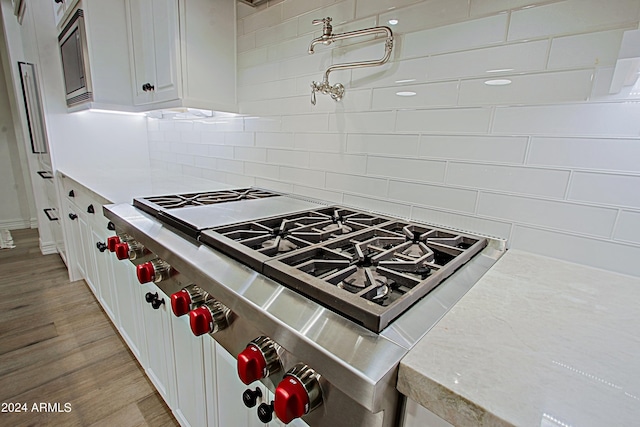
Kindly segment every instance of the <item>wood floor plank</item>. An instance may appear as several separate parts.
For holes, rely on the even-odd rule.
[[[84,281],[69,282],[66,267],[58,255],[41,256],[37,230],[13,230],[12,235],[17,248],[0,250],[0,401],[27,403],[28,413],[0,413],[0,426],[119,426],[128,427],[157,426],[178,426],[177,422],[108,318]],[[54,412],[38,411],[41,403]],[[69,403],[72,411],[64,412],[64,403]]]

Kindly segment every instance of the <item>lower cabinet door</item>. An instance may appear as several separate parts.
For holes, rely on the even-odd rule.
[[[257,405],[253,408],[248,408],[243,404],[242,395],[246,389],[260,387],[265,397],[266,395],[266,389],[261,383],[256,382],[249,387],[240,381],[237,374],[237,363],[235,358],[225,349],[210,338],[210,346],[211,350],[210,354],[214,356],[211,362],[216,387],[215,391],[211,394],[215,396],[217,403],[217,412],[214,417],[209,417],[209,427],[216,426],[261,427],[265,425],[257,418]]]
[[[203,342],[209,337],[196,337],[192,334],[189,324],[189,317],[185,315],[179,318],[171,314],[171,323],[174,340],[173,345],[176,385],[176,399],[173,411],[181,426],[185,427],[189,426],[194,427],[207,426],[207,412],[215,412],[215,402],[208,402],[205,387],[205,375]]]
[[[113,255],[111,264],[113,275],[113,282],[116,292],[119,317],[119,321],[118,328],[123,338],[127,343],[133,353],[140,362],[142,366],[146,366],[146,343],[144,337],[145,332],[144,327],[140,313],[143,295],[141,287],[138,283],[132,280],[136,277],[135,268],[128,260],[117,260]]]
[[[423,407],[412,399],[407,398],[403,415],[402,427],[453,427],[451,424],[439,417],[437,415]]]
[[[173,335],[170,320],[171,311],[169,298],[153,283],[148,283],[144,285],[137,284],[144,298],[141,311],[144,322],[147,356],[146,372],[160,394],[169,406],[173,408],[175,399],[175,368],[173,352]]]

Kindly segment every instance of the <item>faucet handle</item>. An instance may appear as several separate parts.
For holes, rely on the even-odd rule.
[[[325,17],[327,18],[319,19],[314,19],[312,22],[313,25],[320,25],[318,24],[330,25],[332,18],[330,17]]]
[[[332,27],[331,23],[332,19],[331,17],[325,17],[327,18],[319,19],[314,19],[312,22],[313,25],[316,25],[323,24],[323,34],[322,38],[325,39],[329,38],[332,34]]]

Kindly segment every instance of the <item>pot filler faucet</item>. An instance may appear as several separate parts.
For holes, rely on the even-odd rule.
[[[382,26],[336,34],[332,34],[331,17],[313,20],[311,24],[316,25],[323,24],[323,32],[321,36],[312,40],[308,52],[309,54],[313,54],[315,45],[322,43],[322,44],[329,45],[335,41],[361,36],[369,35],[386,34],[385,49],[384,55],[380,60],[363,61],[340,64],[330,66],[325,72],[323,80],[321,83],[313,81],[311,85],[312,90],[311,95],[311,104],[316,105],[316,92],[330,95],[335,101],[339,101],[344,97],[345,88],[342,84],[338,83],[332,86],[329,82],[329,75],[331,71],[382,65],[388,61],[391,55],[393,44],[393,35],[390,27]]]

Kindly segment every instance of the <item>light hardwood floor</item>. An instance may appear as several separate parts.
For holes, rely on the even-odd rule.
[[[58,255],[40,255],[37,230],[13,230],[12,235],[17,248],[0,250],[0,400],[3,410],[10,409],[10,403],[27,404],[27,413],[0,412],[0,426],[178,426],[177,422],[130,352],[86,285],[83,281],[69,282],[66,267]],[[70,412],[42,412],[32,411],[34,403],[59,403],[62,411],[66,402],[70,404]]]

